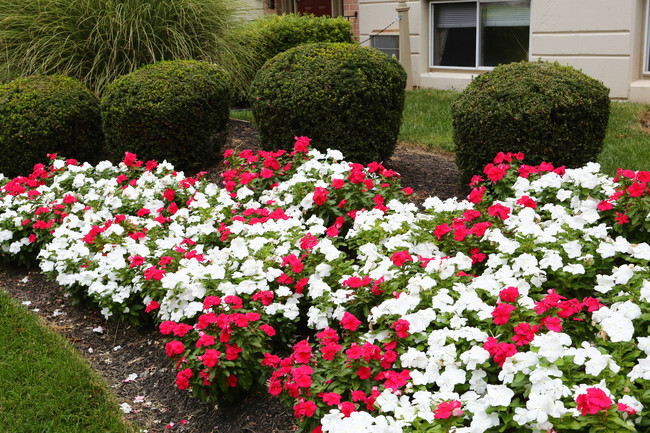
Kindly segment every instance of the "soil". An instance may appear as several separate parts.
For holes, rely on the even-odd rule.
[[[136,327],[123,322],[107,321],[92,307],[77,304],[57,285],[47,280],[36,270],[18,269],[4,265],[0,270],[0,287],[41,317],[48,326],[68,339],[104,379],[115,395],[118,403],[128,403],[133,410],[124,417],[145,431],[152,433],[171,431],[193,433],[282,433],[294,431],[293,416],[279,401],[268,394],[250,397],[237,405],[220,407],[193,399],[188,392],[178,390],[175,385],[175,370],[165,354],[164,346],[155,327]],[[458,172],[452,156],[431,152],[419,147],[400,143],[391,159],[385,162],[385,166],[402,174],[402,187],[413,187],[412,201],[419,205],[429,196],[435,195],[443,199],[461,195],[457,186]],[[256,131],[249,122],[230,120],[229,125],[230,141],[226,147],[236,149],[259,149],[259,142]],[[222,164],[209,168],[207,178],[218,182]]]

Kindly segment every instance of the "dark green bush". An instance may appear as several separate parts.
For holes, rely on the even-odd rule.
[[[351,23],[343,17],[316,17],[312,15],[285,14],[281,15],[268,15],[250,22],[242,27],[242,42],[256,53],[256,62],[250,64],[250,70],[242,71],[242,75],[246,75],[248,80],[241,89],[236,89],[236,103],[245,104],[250,83],[259,69],[263,66],[265,62],[278,54],[296,46],[309,43],[328,42],[353,43],[353,37]]]
[[[83,161],[95,162],[102,150],[104,137],[102,132],[100,111],[98,98],[87,90],[79,81],[68,77],[58,76],[35,76],[19,79],[0,85],[0,171],[7,177],[31,174],[34,164],[47,161],[47,153],[58,153],[68,158],[73,158]]]
[[[251,97],[252,111],[259,129],[262,147],[271,150],[292,148],[295,136],[309,136],[315,148],[323,150],[328,148],[339,149],[351,161],[365,163],[375,160],[385,160],[392,155],[400,128],[405,95],[406,74],[399,62],[374,49],[353,44],[335,43],[323,43],[298,46],[278,55],[266,63],[256,76],[251,86]]]
[[[498,152],[524,152],[527,164],[536,165],[544,161],[569,167],[577,167],[596,160],[602,148],[609,116],[609,90],[600,82],[571,67],[547,62],[520,62],[501,66],[475,78],[452,105],[452,119],[456,152],[456,162],[461,172],[461,184],[466,185],[474,174],[482,174],[483,167],[492,161]]]
[[[179,60],[162,62],[146,66],[116,80],[108,86],[101,99],[102,117],[106,139],[106,147],[109,159],[119,161],[126,151],[134,153],[141,159],[167,160],[181,170],[192,170],[215,161],[226,138],[226,125],[229,115],[231,87],[224,74],[217,66],[204,62]]]

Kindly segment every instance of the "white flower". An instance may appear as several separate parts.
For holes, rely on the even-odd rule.
[[[539,348],[538,354],[544,357],[552,363],[564,355],[565,346],[571,345],[571,338],[566,334],[559,332],[555,332],[549,331],[548,333],[539,335],[529,344],[533,347]]]
[[[608,336],[612,342],[626,342],[632,340],[634,333],[634,326],[631,320],[621,314],[616,313],[604,319],[600,324],[602,329]]]
[[[514,393],[511,389],[504,385],[487,385],[487,396],[488,403],[492,406],[509,406]]]

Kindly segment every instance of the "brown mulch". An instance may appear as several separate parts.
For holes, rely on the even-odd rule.
[[[281,433],[294,431],[293,415],[282,406],[278,400],[268,395],[254,396],[235,406],[219,407],[191,398],[190,393],[176,389],[173,364],[166,356],[160,336],[155,327],[136,327],[123,322],[107,321],[94,309],[75,304],[58,285],[47,280],[36,270],[30,271],[3,266],[0,270],[0,286],[41,317],[46,324],[67,338],[102,376],[115,395],[118,403],[127,403],[134,409],[124,417],[148,433],[166,431],[196,433]],[[452,156],[436,154],[417,147],[400,144],[391,159],[385,162],[385,166],[402,174],[402,187],[411,186],[414,190],[413,202],[420,204],[429,196],[435,195],[443,199],[461,195],[457,186],[458,172]],[[231,120],[229,124],[230,140],[228,147],[236,149],[259,149],[259,141],[255,129],[247,122]],[[219,165],[208,170],[208,178],[218,182]],[[132,380],[127,380],[132,373],[138,375]],[[181,419],[188,422],[181,425]]]

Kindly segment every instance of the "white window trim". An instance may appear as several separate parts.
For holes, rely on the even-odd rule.
[[[460,66],[448,66],[434,65],[434,34],[435,32],[433,27],[434,19],[434,4],[455,3],[473,3],[477,5],[476,29],[476,45],[477,49],[475,55],[475,64],[479,65],[479,52],[478,47],[480,46],[479,41],[480,33],[478,30],[480,27],[480,20],[481,18],[478,9],[479,3],[494,3],[508,0],[446,0],[442,1],[430,1],[429,6],[429,61],[429,68],[436,70],[455,70],[478,71],[490,71],[495,67],[487,66],[466,67]],[[529,28],[529,34],[528,61],[531,61],[532,28],[532,24]],[[531,0],[531,6],[532,4],[533,0]]]
[[[644,43],[644,47],[643,66],[642,70],[644,75],[650,75],[650,0],[647,0],[645,6],[645,22]]]

